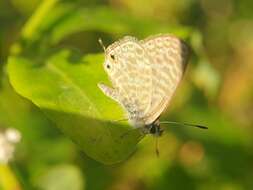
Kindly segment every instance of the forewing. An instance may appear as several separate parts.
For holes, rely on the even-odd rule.
[[[169,35],[160,35],[156,36],[150,37],[140,42],[144,48],[148,53],[152,59],[152,95],[151,104],[150,108],[146,114],[144,119],[146,124],[149,124],[156,120],[165,109],[168,105],[183,75],[187,62],[189,51],[187,46],[181,40],[176,37]]]
[[[152,80],[151,76],[152,72],[151,64],[149,56],[145,51],[145,50],[135,38],[129,37],[125,37],[125,38],[109,46],[106,52],[107,55],[113,55],[115,60],[113,64],[115,65],[115,71],[111,74],[109,73],[110,78],[114,86],[118,93],[118,97],[119,101],[127,111],[131,120],[141,120],[146,113],[150,109],[152,94],[151,95]]]

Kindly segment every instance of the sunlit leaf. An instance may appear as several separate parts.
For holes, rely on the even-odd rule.
[[[8,65],[8,70],[11,83],[17,92],[30,100],[44,111],[48,117],[54,121],[65,134],[71,137],[74,142],[76,142],[87,155],[101,162],[109,164],[121,161],[127,158],[134,150],[136,145],[140,139],[141,135],[137,130],[133,130],[125,125],[112,122],[125,117],[119,105],[105,96],[97,87],[97,83],[101,81],[106,81],[106,76],[103,70],[102,65],[103,57],[100,55],[88,55],[83,58],[74,56],[69,50],[63,50],[46,59],[43,64],[39,64],[23,57],[10,57]]]

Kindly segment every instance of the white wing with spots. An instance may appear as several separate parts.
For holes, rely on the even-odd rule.
[[[151,104],[150,108],[143,119],[146,125],[151,123],[155,121],[166,108],[168,106],[171,99],[183,75],[184,71],[186,67],[188,56],[188,49],[186,45],[182,41],[176,37],[169,35],[160,35],[156,36],[150,37],[140,42],[149,56],[151,57],[152,61],[152,75],[150,76],[152,79],[152,87],[150,90],[152,95]]]
[[[106,56],[104,67],[113,85],[113,88],[109,87],[105,85],[99,85],[100,89],[108,96],[117,101],[125,108],[128,114],[129,119],[136,125],[144,125],[143,119],[146,114],[150,110],[152,94],[151,95],[152,81],[152,74],[151,61],[150,57],[146,52],[142,45],[135,38],[131,37],[126,37],[121,40],[114,43],[107,48],[105,52]]]

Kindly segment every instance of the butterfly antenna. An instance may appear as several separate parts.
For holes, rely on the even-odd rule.
[[[172,124],[180,126],[197,127],[196,128],[204,129],[208,129],[208,127],[202,125],[190,124],[186,123],[182,123],[171,121],[161,121],[160,124]]]
[[[156,127],[155,130],[156,128],[155,137],[155,148],[156,156],[159,157],[159,149],[158,142],[159,138],[158,140],[159,134],[159,128]]]
[[[98,41],[102,48],[103,48],[103,49],[105,53],[106,49],[101,38],[99,38]]]
[[[156,155],[158,158],[160,153],[159,152],[158,140],[158,136],[155,136],[155,149]]]

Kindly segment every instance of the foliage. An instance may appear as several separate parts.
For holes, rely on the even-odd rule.
[[[14,187],[18,189],[174,189],[229,189],[234,190],[249,189],[253,188],[252,177],[252,108],[252,74],[253,68],[251,63],[253,46],[252,31],[252,11],[248,9],[251,1],[234,2],[230,0],[218,1],[181,1],[151,0],[147,2],[143,0],[100,1],[58,0],[30,1],[12,0],[0,3],[0,41],[1,45],[0,60],[0,128],[15,127],[22,133],[22,142],[18,145],[14,160],[7,165],[0,165],[0,177],[8,180],[0,180],[0,188],[7,189]],[[162,137],[158,139],[161,154],[158,159],[154,153],[154,138],[142,136],[140,132],[131,128],[127,122],[115,122],[125,117],[121,107],[101,93],[97,86],[98,82],[109,82],[102,66],[104,57],[97,41],[101,37],[106,45],[126,35],[132,35],[141,39],[157,33],[172,33],[184,39],[192,47],[192,58],[185,76],[169,109],[170,114],[164,113],[162,119],[204,124],[209,127],[209,131],[168,127]],[[112,166],[102,165],[119,163]]]

